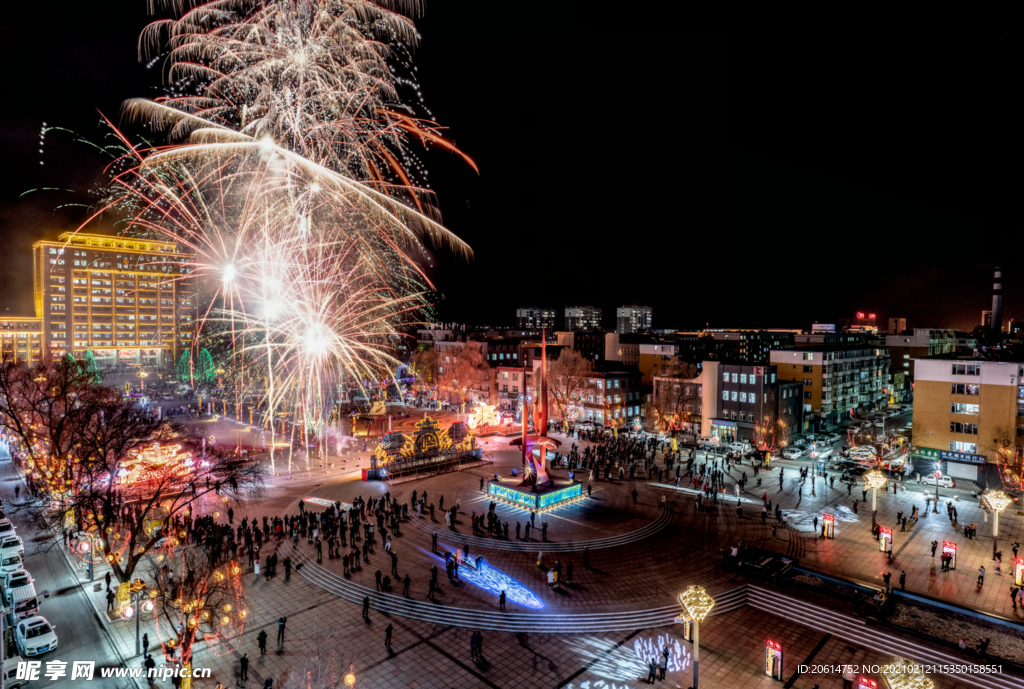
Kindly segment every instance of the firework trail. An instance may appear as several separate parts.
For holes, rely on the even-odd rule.
[[[435,146],[457,152],[434,123],[417,117],[398,97],[417,37],[412,19],[421,3],[397,0],[223,0],[196,5],[184,0],[155,1],[157,6],[174,11],[176,18],[153,22],[140,37],[140,59],[164,50],[166,77],[176,86],[170,96],[154,100],[127,100],[124,115],[167,137],[167,145],[144,148],[127,143],[97,213],[119,212],[126,233],[172,240],[196,256],[180,279],[196,280],[202,299],[194,343],[209,344],[234,389],[236,404],[249,394],[274,418],[279,411],[303,420],[303,428],[321,437],[332,407],[349,384],[391,378],[400,362],[392,355],[403,325],[422,317],[432,287],[417,263],[426,244],[445,245],[468,259],[471,249],[441,225],[421,165],[411,146]]]

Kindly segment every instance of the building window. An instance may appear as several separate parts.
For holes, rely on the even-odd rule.
[[[978,428],[977,424],[962,423],[956,422],[950,422],[949,429],[951,433],[960,433],[977,435],[978,431]]]
[[[732,383],[737,383],[738,381],[738,374],[734,373],[732,375]]]
[[[724,375],[724,382],[728,383],[730,380],[729,374],[728,372],[724,372],[723,377]]]
[[[805,387],[809,387],[813,385],[813,380],[809,379],[803,379],[803,384]]]
[[[739,401],[744,403],[747,402],[747,393],[745,392],[740,392],[739,395]]]
[[[723,390],[723,401],[728,401],[729,399],[729,391],[725,390]]]
[[[805,391],[804,394],[804,399],[812,399],[812,395],[810,391]]]
[[[771,375],[771,383],[773,383],[773,385],[776,381],[776,375],[777,374],[773,373]]]
[[[968,395],[976,396],[980,394],[980,385],[974,385],[958,383],[951,383],[951,394]]]
[[[955,375],[980,375],[981,365],[976,365],[952,364],[952,373]]]
[[[970,443],[959,441],[949,441],[949,450],[952,452],[962,452],[972,454],[977,454],[977,443]]]
[[[958,414],[962,414],[979,415],[979,405],[977,404],[951,403],[951,413]]]
[[[738,392],[736,391],[732,391],[731,394],[731,401],[737,401],[738,399]]]
[[[804,373],[808,373],[812,372],[812,367],[810,366],[805,366],[807,365],[803,366],[803,371]]]
[[[740,374],[740,383],[742,384],[746,384],[747,382],[747,374]]]

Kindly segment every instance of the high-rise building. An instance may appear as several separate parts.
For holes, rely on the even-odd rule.
[[[602,323],[602,309],[591,306],[573,306],[565,308],[565,329],[570,332],[580,330],[600,330]]]
[[[537,329],[544,328],[550,330],[554,330],[557,317],[557,311],[552,308],[523,307],[516,310],[516,327],[522,329]]]
[[[628,334],[633,333],[646,332],[651,329],[652,317],[652,312],[651,307],[638,305],[625,305],[616,309],[616,332],[620,334]]]
[[[991,310],[982,310],[981,315],[981,326],[986,328],[990,328],[993,322]]]
[[[891,335],[898,335],[904,332],[907,328],[907,323],[906,318],[889,318],[888,321],[889,325],[888,326],[887,333]]]
[[[195,280],[189,276],[194,256],[183,252],[173,243],[82,233],[63,233],[56,241],[42,240],[33,244],[33,265],[36,319],[40,322],[44,358],[47,353],[57,358],[71,352],[78,359],[90,350],[101,368],[123,363],[153,366],[169,366],[192,345],[197,308]]]
[[[998,332],[1002,332],[1002,278],[1001,269],[998,265],[994,271],[994,278],[992,302],[992,306],[991,329]]]

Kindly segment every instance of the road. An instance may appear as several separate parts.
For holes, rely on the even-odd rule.
[[[100,679],[100,667],[121,667],[122,663],[110,641],[106,631],[84,593],[78,577],[71,569],[59,548],[42,528],[35,523],[25,501],[27,492],[6,448],[0,452],[0,498],[3,498],[5,511],[25,543],[24,561],[26,570],[33,576],[36,590],[39,594],[40,612],[55,628],[59,643],[58,650],[33,659],[42,661],[44,673],[47,661],[66,661],[67,677],[53,681],[41,676],[39,682],[48,687],[80,686],[80,680],[70,680],[72,661],[96,661],[95,679],[87,686],[105,689],[123,689],[131,686],[130,680]],[[22,487],[20,501],[15,501],[15,487],[20,483]],[[48,599],[41,597],[44,590],[51,592]]]

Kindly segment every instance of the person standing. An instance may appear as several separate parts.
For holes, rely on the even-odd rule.
[[[388,650],[391,651],[391,646],[393,631],[393,626],[390,622],[385,631],[385,645]]]
[[[905,571],[901,571],[899,582],[902,591],[905,591],[906,574]]]
[[[246,652],[240,660],[240,681],[244,683],[247,679],[248,668],[249,662],[248,657]]]
[[[883,576],[884,581],[886,589],[886,594],[890,594],[890,585],[891,573],[887,572]]]
[[[278,645],[283,644],[284,640],[286,625],[286,617],[281,617],[278,621],[278,630],[277,641]]]
[[[502,590],[499,597],[499,609],[501,612],[505,612],[506,604],[506,591]]]
[[[143,634],[142,642],[143,656],[148,655],[148,649],[149,645],[148,632]]]
[[[475,632],[470,636],[471,655],[471,659],[475,660],[478,656],[477,645],[477,633]]]
[[[365,596],[363,600],[362,615],[363,619],[369,622],[369,618],[368,614],[370,605],[370,600],[368,596]]]
[[[257,636],[257,640],[258,646],[260,650],[261,655],[266,655],[266,647],[268,636],[265,630],[261,630]]]
[[[938,545],[938,541],[933,540],[931,544],[931,557],[934,558]]]
[[[407,574],[403,581],[403,596],[409,598],[409,592],[411,581],[409,574]]]
[[[254,583],[258,583],[260,576],[260,562],[258,558],[254,560],[254,572],[255,574]]]
[[[984,565],[979,568],[979,573],[977,583],[979,587],[983,585],[986,571]]]
[[[648,666],[648,673],[647,684],[653,684],[655,680],[657,673],[657,664],[653,656],[649,659]]]

